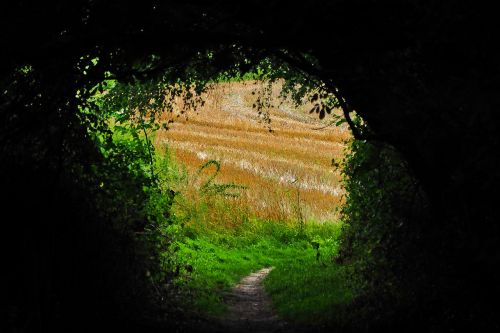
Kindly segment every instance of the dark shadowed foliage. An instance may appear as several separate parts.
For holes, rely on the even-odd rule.
[[[0,30],[2,53],[0,68],[0,181],[2,196],[2,254],[6,280],[3,284],[8,319],[2,322],[14,331],[84,330],[105,319],[112,328],[120,324],[147,327],[174,325],[171,309],[162,309],[158,304],[170,304],[155,287],[164,277],[154,275],[157,262],[148,227],[159,222],[142,210],[151,196],[145,190],[155,178],[143,168],[130,168],[130,160],[148,159],[147,149],[112,145],[99,107],[90,99],[105,79],[115,79],[124,84],[143,83],[142,101],[176,82],[202,89],[204,83],[222,75],[230,76],[264,66],[270,70],[267,78],[284,78],[295,85],[298,95],[317,90],[335,96],[355,136],[352,155],[346,160],[349,195],[341,261],[357,263],[352,282],[362,290],[351,311],[358,330],[370,331],[397,327],[405,331],[484,331],[498,328],[498,288],[500,256],[497,193],[500,186],[499,139],[500,76],[496,11],[475,1],[359,0],[307,1],[292,5],[290,1],[135,1],[82,1],[12,2],[0,4]],[[363,127],[357,124],[353,111],[363,119]],[[327,109],[317,110],[320,117],[328,116]]]

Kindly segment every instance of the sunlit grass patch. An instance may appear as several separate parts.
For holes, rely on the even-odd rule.
[[[304,249],[293,253],[293,257],[276,262],[276,266],[264,282],[266,291],[270,294],[274,305],[280,315],[287,320],[304,324],[320,324],[329,323],[341,320],[338,311],[339,307],[348,304],[352,299],[352,293],[346,284],[346,278],[344,268],[330,261],[324,265],[316,261],[314,250],[310,249]]]
[[[193,304],[198,311],[212,315],[221,315],[225,310],[222,296],[243,277],[264,267],[275,267],[264,283],[278,311],[284,318],[304,323],[325,322],[332,319],[334,306],[345,304],[351,299],[351,295],[344,282],[341,268],[330,260],[336,251],[340,226],[334,223],[326,224],[309,223],[302,228],[297,225],[259,220],[254,220],[226,232],[216,231],[208,229],[198,229],[191,238],[187,238],[179,244],[180,249],[177,254],[181,266],[189,265],[189,271],[184,270],[177,279],[177,284],[189,292]],[[320,254],[319,259],[317,250],[311,245],[318,242]]]
[[[267,248],[264,243],[257,246],[252,246],[237,248],[229,248],[220,243],[218,244],[212,242],[206,238],[201,237],[194,240],[190,240],[181,244],[178,254],[181,262],[184,262],[192,267],[192,272],[185,271],[176,281],[177,284],[182,286],[191,293],[191,300],[196,308],[200,311],[213,315],[223,313],[225,309],[222,299],[224,292],[226,292],[244,276],[249,274],[253,271],[269,265],[271,261],[266,255],[264,255],[262,250]]]

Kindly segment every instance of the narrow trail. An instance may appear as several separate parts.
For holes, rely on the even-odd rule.
[[[268,268],[264,268],[245,277],[241,280],[225,298],[225,302],[228,307],[228,312],[223,318],[222,324],[226,332],[251,332],[255,333],[266,332],[282,332],[289,331],[287,323],[280,319],[272,308],[272,304],[261,283],[273,268]]]
[[[323,332],[317,327],[306,327],[293,325],[283,320],[278,316],[273,308],[271,300],[265,291],[261,283],[273,268],[268,266],[241,279],[239,283],[228,293],[224,296],[224,302],[228,308],[227,313],[220,317],[192,323],[181,332],[213,333],[300,333]]]

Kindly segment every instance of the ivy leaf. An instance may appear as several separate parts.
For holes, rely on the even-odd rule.
[[[325,110],[323,109],[321,109],[319,113],[319,119],[324,119],[325,115]]]

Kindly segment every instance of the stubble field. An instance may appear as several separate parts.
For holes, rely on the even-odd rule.
[[[306,102],[297,107],[288,99],[283,100],[279,97],[280,83],[270,86],[260,82],[246,81],[240,82],[218,83],[202,96],[204,104],[181,114],[182,104],[180,100],[175,110],[164,113],[174,121],[167,130],[160,130],[155,137],[155,147],[168,146],[178,163],[185,165],[189,173],[194,174],[202,164],[210,160],[220,161],[221,169],[215,181],[219,183],[233,183],[245,186],[239,198],[231,199],[255,217],[277,221],[332,221],[338,218],[336,209],[341,202],[343,193],[339,174],[332,166],[332,159],[337,160],[342,157],[346,141],[350,135],[346,125],[324,127],[332,120],[327,117],[321,121],[316,114],[309,114],[312,105]],[[260,114],[254,104],[266,96],[268,104]],[[207,177],[215,170],[206,169]]]

